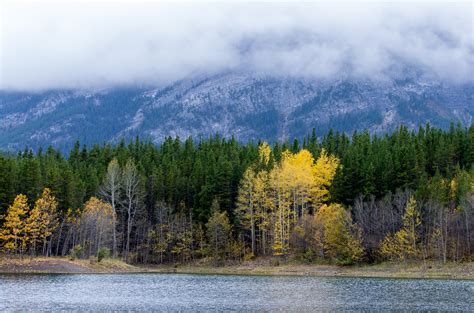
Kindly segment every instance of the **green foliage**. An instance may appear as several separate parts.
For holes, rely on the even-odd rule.
[[[372,136],[366,131],[349,135],[331,130],[324,135],[314,132],[302,139],[268,145],[259,142],[239,143],[235,138],[225,139],[218,135],[196,139],[167,138],[159,145],[138,140],[86,147],[77,142],[68,154],[63,155],[53,148],[35,152],[27,149],[15,155],[0,154],[0,230],[13,225],[13,215],[8,217],[8,209],[20,193],[26,196],[25,208],[32,208],[45,188],[50,189],[56,200],[54,234],[36,240],[37,249],[47,255],[64,255],[74,247],[72,256],[94,255],[99,247],[98,243],[90,250],[91,242],[78,241],[80,229],[78,225],[87,200],[94,196],[110,203],[101,190],[109,163],[115,159],[119,168],[123,169],[129,159],[135,164],[140,180],[140,211],[130,228],[130,251],[141,262],[183,262],[210,255],[219,258],[246,258],[269,255],[273,252],[296,253],[306,258],[327,257],[338,259],[342,263],[353,262],[357,251],[339,253],[329,256],[323,242],[317,242],[313,235],[321,225],[309,222],[305,217],[313,217],[321,205],[339,203],[347,208],[353,207],[358,197],[378,203],[362,213],[366,216],[378,216],[382,200],[386,198],[395,203],[397,191],[411,190],[420,204],[420,233],[419,244],[426,246],[437,244],[440,251],[455,258],[473,255],[472,233],[473,228],[474,124],[467,128],[452,125],[447,131],[427,126],[414,131],[403,126],[388,135]],[[389,218],[364,223],[349,210],[346,215],[365,229],[374,223],[381,223],[376,238],[368,238],[374,234],[364,230],[361,244],[377,248],[388,233],[395,234],[403,225],[403,212],[395,209],[382,216]],[[311,164],[325,155],[336,158],[340,163],[333,179],[322,188],[313,188],[314,182],[303,179],[311,166],[301,166],[297,164]],[[124,245],[123,233],[127,226],[127,213],[121,208],[125,194],[122,190],[117,200],[116,221],[117,245]],[[351,236],[361,240],[344,215],[342,231],[336,233],[347,242]],[[14,251],[22,250],[21,234],[4,233]],[[223,230],[217,245],[208,229]],[[284,183],[279,189],[265,187],[277,178]],[[276,224],[275,213],[283,204],[286,210],[277,215],[281,222]],[[288,163],[288,151],[301,158]],[[270,175],[283,164],[281,175]],[[116,246],[109,240],[99,246]],[[334,251],[344,251],[334,242]],[[438,236],[432,236],[433,228],[439,232]],[[239,186],[248,191],[239,193]],[[20,223],[25,218],[18,214]],[[316,173],[323,173],[319,166]]]
[[[0,171],[6,175],[0,175],[0,215],[6,211],[16,195],[22,193],[33,203],[44,187],[50,188],[58,199],[60,211],[79,207],[92,196],[96,195],[110,161],[115,157],[122,168],[128,159],[133,159],[146,183],[145,201],[148,211],[152,211],[156,201],[164,201],[176,210],[181,202],[188,208],[192,208],[195,217],[204,225],[208,220],[213,199],[219,199],[222,208],[228,212],[230,220],[234,223],[234,213],[238,186],[244,172],[250,164],[256,164],[258,169],[268,170],[280,160],[282,151],[290,145],[292,150],[305,149],[310,151],[316,160],[323,148],[340,159],[341,163],[330,191],[332,201],[350,205],[359,194],[381,197],[388,192],[406,188],[416,189],[423,188],[425,181],[436,175],[450,179],[456,174],[456,169],[469,171],[474,161],[474,125],[467,129],[459,126],[444,131],[427,126],[414,133],[403,126],[391,134],[380,137],[370,136],[368,132],[356,133],[350,139],[346,134],[330,131],[319,142],[315,132],[304,139],[302,145],[297,141],[292,143],[276,144],[271,148],[271,158],[264,164],[259,161],[259,148],[257,143],[240,144],[234,139],[225,139],[217,135],[206,139],[200,139],[197,143],[191,138],[184,140],[168,138],[158,147],[152,143],[136,140],[127,144],[123,141],[116,146],[106,145],[95,145],[89,148],[76,143],[66,159],[53,148],[34,154],[29,150],[22,151],[16,157],[0,155]]]
[[[110,257],[110,250],[109,248],[101,247],[100,249],[99,247],[97,254],[98,262],[100,262],[104,259]]]
[[[75,245],[71,250],[70,254],[70,258],[73,260],[77,258],[79,259],[83,257],[84,251],[83,247],[79,244],[80,245]]]

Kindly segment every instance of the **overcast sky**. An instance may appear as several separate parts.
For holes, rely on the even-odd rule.
[[[260,3],[191,3],[113,2],[66,2],[33,3],[5,0],[1,3],[0,89],[38,90],[52,88],[96,88],[119,85],[140,84],[164,84],[197,74],[210,74],[226,70],[250,70],[267,74],[328,79],[346,76],[379,79],[396,76],[404,69],[414,69],[430,76],[457,83],[473,81],[474,51],[472,2],[444,4],[414,3],[382,4],[373,3],[325,4],[288,4],[267,1]]]

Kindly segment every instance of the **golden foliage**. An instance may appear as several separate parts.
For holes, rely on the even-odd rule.
[[[259,147],[259,154],[260,162],[264,165],[268,165],[269,161],[270,161],[271,149],[268,143],[267,142],[263,142]]]
[[[227,212],[220,212],[219,207],[216,200],[214,200],[213,207],[213,213],[209,219],[206,225],[207,231],[207,235],[210,247],[213,252],[213,256],[215,260],[219,259],[223,259],[228,251],[229,246],[230,248],[232,227],[228,217]]]
[[[112,224],[112,218],[114,213],[110,204],[99,199],[95,197],[91,197],[84,205],[84,210],[82,214],[82,218],[91,218],[95,219],[95,222],[99,224]]]
[[[335,175],[340,163],[339,159],[332,155],[328,155],[324,149],[322,149],[321,153],[314,166],[313,167],[313,173],[315,182],[313,190],[316,199],[325,201],[328,200],[329,188]]]
[[[40,198],[36,200],[35,205],[30,212],[25,224],[25,228],[24,228],[26,240],[28,243],[32,245],[34,251],[37,243],[42,242],[52,234],[57,225],[56,212],[58,204],[50,189],[45,188]]]
[[[29,209],[26,195],[20,194],[15,197],[13,204],[8,208],[3,227],[0,231],[0,241],[2,244],[4,250],[16,252],[24,243],[24,238],[25,218],[27,213]]]
[[[13,203],[8,209],[6,219],[0,232],[0,241],[2,241],[4,250],[17,252],[20,249],[22,253],[29,247],[34,255],[36,251],[36,244],[40,242],[44,243],[47,238],[49,238],[57,225],[56,215],[56,211],[58,203],[48,188],[44,188],[41,197],[36,200],[34,207],[30,210],[26,196],[21,194],[16,197]]]
[[[264,170],[259,171],[251,166],[246,170],[240,185],[237,204],[237,214],[243,226],[251,231],[252,243],[252,251],[255,250],[256,233],[259,232],[262,249],[264,252],[266,243],[271,243],[271,247],[275,255],[287,254],[289,250],[289,240],[292,229],[305,214],[312,211],[323,201],[328,200],[329,188],[339,165],[339,161],[336,157],[329,155],[323,150],[319,158],[315,161],[313,155],[307,150],[303,149],[295,154],[287,150],[282,152],[281,161],[268,171]],[[267,165],[270,159],[271,150],[267,143],[263,143],[259,148],[260,163]],[[271,242],[267,242],[267,234],[272,234]]]
[[[353,226],[351,215],[339,204],[322,205],[315,216],[315,219],[322,224],[322,231],[316,234],[318,242],[322,242],[325,255],[342,263],[352,263],[361,260],[364,252],[362,245],[360,231],[354,224]]]
[[[411,197],[408,202],[403,218],[403,225],[401,229],[395,233],[387,235],[382,242],[380,246],[380,253],[387,258],[404,260],[411,257],[416,257],[419,253],[419,249],[417,246],[418,236],[416,228],[421,224],[420,215],[416,207],[416,201],[414,197]]]

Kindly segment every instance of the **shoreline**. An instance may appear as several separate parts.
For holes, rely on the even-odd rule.
[[[291,263],[277,266],[263,265],[252,262],[245,262],[241,264],[216,267],[208,265],[196,264],[170,265],[130,265],[120,260],[106,259],[99,263],[94,260],[71,260],[67,258],[52,257],[20,258],[12,258],[0,257],[0,274],[115,274],[138,273],[185,274],[216,275],[241,275],[264,276],[288,276],[311,277],[340,277],[385,278],[436,279],[451,279],[474,280],[474,262],[456,263],[451,263],[442,264],[436,261],[403,263],[389,262],[378,264],[346,266]]]
[[[474,280],[474,263],[449,264],[434,266],[430,264],[430,268],[423,268],[423,264],[413,264],[387,263],[371,265],[352,266],[320,265],[313,264],[309,265],[295,264],[275,266],[246,266],[240,265],[217,267],[194,265],[184,265],[176,267],[166,266],[158,266],[149,268],[148,272],[163,273],[191,274],[214,275],[240,275],[263,276],[288,276],[311,277],[344,277],[365,278],[434,279],[451,279]]]

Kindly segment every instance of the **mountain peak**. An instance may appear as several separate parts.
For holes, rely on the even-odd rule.
[[[450,122],[472,123],[474,113],[472,96],[474,89],[472,84],[452,85],[415,76],[395,80],[321,80],[283,76],[274,76],[238,71],[185,79],[165,86],[153,87],[128,87],[92,90],[58,90],[35,93],[21,92],[0,92],[0,148],[11,150],[21,149],[25,144],[34,148],[50,144],[62,148],[70,148],[76,139],[88,144],[105,141],[116,141],[122,138],[132,138],[138,135],[158,143],[166,136],[187,136],[219,133],[224,136],[236,135],[239,140],[263,139],[271,141],[291,139],[304,136],[314,127],[320,134],[331,128],[348,133],[358,129],[367,129],[373,133],[387,132],[402,124],[414,127],[429,122],[436,126],[447,127]]]

